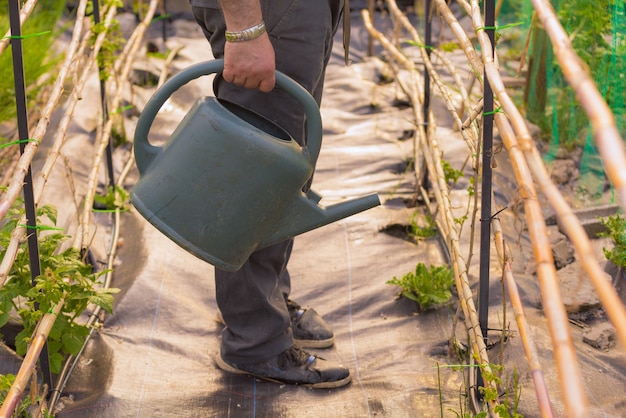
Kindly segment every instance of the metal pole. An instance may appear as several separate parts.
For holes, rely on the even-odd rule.
[[[429,61],[431,54],[432,32],[432,26],[430,10],[431,10],[431,0],[426,0],[424,8],[425,28],[425,34],[424,39],[427,57]],[[425,65],[424,70],[424,100],[423,105],[424,125],[427,130],[429,123],[429,117],[430,95],[431,91],[430,84],[430,76]]]
[[[423,124],[426,136],[428,134],[430,105],[431,85],[430,76],[425,64],[423,73],[424,81],[423,114]],[[426,0],[424,4],[424,39],[427,59],[430,60],[432,45],[432,39],[431,4],[431,0]],[[424,169],[420,170],[421,178],[417,179],[420,185],[426,190],[430,189],[428,172],[426,168],[424,157],[422,155],[420,162]],[[414,164],[418,164],[417,159]]]
[[[484,76],[485,80],[484,87],[483,127],[482,166],[481,199],[481,224],[480,247],[479,292],[479,321],[483,337],[487,343],[489,296],[490,248],[491,236],[490,232],[491,212],[492,177],[493,135],[494,114],[493,112],[494,96],[485,71]],[[485,0],[485,29],[494,50],[495,46],[495,0]]]
[[[105,150],[106,154],[107,168],[109,176],[109,185],[114,188],[115,184],[112,153],[113,145],[112,138],[109,136],[109,142]],[[106,98],[106,85],[104,80],[100,76],[100,89],[101,105],[103,114],[102,121],[103,127],[108,117],[108,108]],[[99,0],[93,0],[93,9],[94,23],[99,24],[101,20],[100,17]],[[103,68],[99,64],[99,74],[102,74]]]
[[[18,130],[18,134],[20,142],[20,154],[24,152],[29,136],[23,56],[20,19],[19,0],[9,0],[9,13],[11,33],[11,40],[14,80]],[[35,278],[41,275],[41,271],[36,220],[36,213],[31,168],[30,163],[24,179],[23,193],[28,234],[27,239],[32,285],[35,286]],[[41,352],[39,360],[44,382],[52,388],[52,378],[50,370],[47,346],[46,342]],[[39,305],[34,307],[39,310]]]

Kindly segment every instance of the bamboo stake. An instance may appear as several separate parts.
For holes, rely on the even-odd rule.
[[[576,54],[571,44],[570,38],[561,25],[549,1],[543,0],[532,0],[538,17],[551,40],[555,55],[566,79],[575,92],[580,104],[590,118],[595,141],[603,161],[609,179],[618,192],[623,210],[626,209],[626,155],[623,141],[617,128],[613,113],[602,96],[590,75],[584,62]]]
[[[30,15],[34,8],[37,3],[37,0],[28,0],[22,7],[20,13],[20,25],[22,25]],[[10,28],[6,33],[4,37],[0,39],[0,55],[5,51],[8,46],[10,42],[11,30],[10,32]]]
[[[64,90],[64,83],[66,79],[70,68],[74,61],[82,33],[83,21],[85,15],[86,1],[82,0],[77,11],[77,18],[72,38],[65,57],[64,63],[60,69],[51,92],[50,97],[43,110],[40,118],[32,136],[33,141],[30,141],[25,148],[9,184],[7,189],[0,200],[0,218],[4,217],[21,192],[26,174],[41,141],[45,134],[52,115]]]
[[[0,418],[11,417],[14,411],[30,382],[31,375],[35,372],[37,362],[40,354],[47,340],[47,338],[64,304],[64,299],[61,299],[57,305],[50,312],[43,316],[34,333],[29,348],[17,374],[14,382],[8,392],[4,402],[0,407]]]
[[[525,125],[519,127],[523,134],[520,138],[520,143],[539,185],[553,207],[567,236],[572,242],[582,266],[592,283],[612,324],[615,328],[622,345],[626,347],[626,309],[620,299],[612,285],[605,279],[605,275],[596,258],[588,238],[578,219],[551,180],[547,171],[542,162],[540,154],[534,145]],[[626,165],[619,166],[617,160],[621,159],[621,140],[618,136],[619,145],[611,149],[612,145],[607,145],[616,138],[607,134],[611,129],[600,128],[598,135],[602,137],[600,147],[609,146],[604,151],[613,156],[610,160],[606,160],[603,153],[602,158],[607,170],[610,166],[614,176],[623,173]],[[609,109],[594,101],[602,109],[606,109],[607,115],[603,116],[604,120],[613,119]],[[578,88],[594,90],[597,94],[596,85],[579,84]],[[580,100],[596,94],[588,91],[586,96],[581,96]],[[574,66],[574,63],[561,63],[565,66]],[[539,11],[537,15],[541,18]]]
[[[534,248],[535,259],[537,263],[537,274],[541,290],[544,310],[547,317],[562,391],[563,401],[569,416],[575,417],[584,415],[587,407],[586,396],[582,382],[582,377],[569,331],[569,325],[566,312],[563,305],[545,224],[542,212],[536,199],[530,199],[528,195],[524,200],[525,211],[528,219],[529,231]],[[519,135],[523,128],[527,132],[525,122],[510,99],[499,76],[497,58],[487,34],[481,28],[485,27],[481,15],[481,11],[476,0],[471,0],[473,22],[480,43],[485,71],[495,95],[501,102]],[[527,180],[522,185],[535,196],[531,181]],[[502,117],[495,120],[502,122]]]
[[[45,185],[62,147],[65,143],[65,135],[68,125],[71,120],[76,103],[80,98],[83,87],[89,75],[89,66],[93,64],[95,57],[99,50],[104,38],[104,33],[102,39],[94,44],[90,60],[80,80],[74,85],[63,116],[58,127],[52,146],[42,169],[34,179],[39,179],[35,185],[35,189],[34,196],[36,205],[41,199]],[[0,266],[0,288],[2,288],[6,282],[11,268],[15,260],[20,244],[26,233],[26,228],[22,226],[18,226],[11,234],[11,238],[6,250]],[[90,34],[88,32],[83,38],[74,56],[81,56],[88,43]],[[87,0],[82,0],[82,4],[77,8],[77,22],[82,21],[87,2]],[[79,61],[74,60],[67,73],[68,78],[77,71],[76,67]],[[18,224],[23,225],[27,222],[22,218]],[[82,36],[79,32],[77,36]]]
[[[92,169],[88,177],[88,183],[86,196],[85,196],[81,220],[74,238],[74,246],[78,248],[85,249],[90,241],[90,232],[89,227],[92,213],[92,209],[94,197],[97,186],[99,167],[106,149],[113,124],[113,119],[109,119],[105,125],[95,153],[92,165]],[[132,45],[129,41],[126,46],[125,63],[119,64],[120,72],[118,80],[127,80],[133,63],[132,57],[136,54],[141,45],[142,36],[148,27],[156,10],[158,0],[151,0],[144,19],[138,26],[133,34],[138,33],[133,39]],[[120,106],[121,100],[121,88],[117,88],[117,93],[112,99],[111,109],[116,109]]]
[[[429,135],[430,149],[426,144],[425,134],[421,134],[421,149],[425,156],[428,169],[433,177],[433,191],[447,225],[448,234],[447,238],[452,255],[451,261],[454,272],[460,302],[467,321],[466,325],[468,332],[472,349],[481,365],[489,372],[490,369],[487,352],[478,320],[467,273],[467,267],[460,254],[459,238],[456,232],[456,228],[449,202],[440,156],[441,155],[434,132],[435,123],[429,123],[429,128],[434,131]],[[381,43],[384,48],[410,72],[416,72],[414,64],[399,51],[379,32],[374,28],[367,10],[363,9],[361,14],[368,33]],[[414,112],[418,129],[423,131],[422,116],[414,104]],[[414,94],[412,100],[415,104],[419,104],[419,95]],[[493,385],[493,382],[485,382],[489,385]],[[492,407],[498,403],[494,400]],[[391,6],[392,0],[387,3]],[[420,85],[416,84],[416,90]]]
[[[556,213],[566,234],[572,242],[576,251],[577,257],[592,283],[612,323],[615,327],[621,341],[626,347],[626,310],[612,285],[606,280],[605,275],[596,258],[588,237],[577,218],[556,186],[552,181],[528,130],[524,119],[508,94],[497,70],[493,65],[489,65],[488,72],[492,86],[512,124],[519,139],[520,144],[528,165],[541,190],[545,194]],[[567,316],[560,300],[560,294],[555,294],[550,290],[546,295],[559,299],[554,301],[562,306],[557,308],[565,329],[567,326]],[[555,282],[547,287],[559,290],[556,277],[549,279]],[[480,31],[479,38],[486,38],[484,32]],[[571,365],[563,365],[562,368],[571,368]],[[566,382],[571,386],[571,382],[567,378]],[[571,397],[577,397],[574,392]],[[550,248],[548,243],[546,251]],[[510,142],[511,146],[517,145]],[[536,219],[542,219],[542,215]]]
[[[120,231],[121,213],[120,208],[116,208],[114,214],[113,231],[107,256],[107,271],[103,285],[104,288],[109,288],[113,278],[114,263],[117,252],[117,245],[119,238]],[[52,392],[49,408],[53,410],[78,360],[82,354],[85,344],[81,350],[74,358],[68,358],[62,371],[59,376],[58,382]],[[164,63],[159,79],[158,88],[166,81],[169,66],[183,46],[176,46],[169,54]],[[127,177],[135,163],[133,150],[131,149],[127,162],[121,171],[117,180],[117,186],[123,188]],[[87,326],[91,328],[87,339],[91,338],[95,329],[94,324],[100,321],[99,315],[103,309],[99,306],[95,306],[87,322]]]
[[[511,264],[510,250],[503,237],[502,228],[499,220],[496,216],[492,221],[493,232],[497,250],[503,269],[503,278],[511,303],[520,335],[523,347],[530,370],[540,413],[542,418],[551,418],[554,416],[547,388],[539,360],[537,348],[530,332],[530,328],[528,324],[519,292],[512,269]]]
[[[529,228],[532,240],[535,244],[535,257],[538,263],[537,270],[544,306],[550,328],[565,406],[570,416],[582,416],[586,414],[587,403],[581,373],[577,365],[576,356],[570,336],[567,316],[561,299],[559,286],[551,254],[551,249],[545,231],[545,225],[540,209],[529,200],[524,200],[527,216],[534,228]],[[559,218],[567,223],[569,231],[578,230],[580,235],[570,236],[570,240],[580,240],[574,244],[584,269],[589,273],[599,268],[582,227],[551,180],[529,133],[524,120],[507,93],[494,61],[490,62],[487,55],[491,53],[490,43],[486,41],[486,34],[482,31],[478,31],[487,73],[494,92],[500,100],[513,125],[518,136],[528,164],[541,188],[555,209]],[[608,301],[615,292],[601,275],[594,274],[590,277],[603,302]],[[477,28],[480,24],[480,11],[475,0],[472,0],[474,21]],[[611,304],[610,309],[616,310],[624,306]],[[510,146],[517,142],[505,141],[505,145]],[[503,116],[497,115],[497,120],[503,123]]]
[[[446,184],[440,157],[441,154],[434,131],[432,135],[428,135],[430,148],[424,145],[423,150],[427,156],[431,157],[429,166],[429,170],[434,178],[433,183],[438,184],[436,196],[438,202],[442,207],[441,212],[445,218],[451,244],[453,248],[452,252],[461,255],[458,244],[460,240],[457,232],[449,201],[448,189]],[[472,310],[475,314],[475,309],[467,275],[467,268],[463,259],[458,261],[460,276],[464,277],[460,287],[464,289],[468,298],[468,312],[464,312],[471,322],[472,329],[478,329],[478,333],[475,332],[475,336],[480,342],[476,344],[482,349],[484,341],[477,318],[473,318]],[[411,72],[415,72],[415,65],[409,60],[396,48],[392,44],[385,41],[384,35],[372,28],[373,34],[389,52]],[[388,0],[389,10],[419,42],[419,36],[410,23],[399,9],[394,0]],[[445,89],[432,65],[425,55],[424,48],[420,48],[425,65],[429,71],[431,78],[442,93]],[[480,358],[487,359],[486,348]],[[455,107],[451,106],[451,111],[456,112]],[[429,123],[429,126],[435,126],[435,123]],[[476,137],[470,140],[476,141]]]
[[[534,246],[544,306],[549,317],[554,345],[559,352],[556,356],[559,368],[561,385],[567,399],[572,399],[576,405],[586,401],[575,393],[582,392],[578,371],[569,373],[576,361],[567,330],[567,319],[564,313],[556,280],[552,258],[545,233],[545,225],[541,211],[537,206],[534,188],[531,180],[519,180],[530,178],[527,167],[530,166],[542,190],[556,209],[557,215],[566,222],[570,232],[566,232],[575,247],[578,257],[597,290],[611,320],[618,330],[618,334],[623,341],[622,332],[626,322],[622,313],[624,309],[613,288],[606,282],[592,252],[587,237],[579,223],[550,179],[545,167],[528,131],[523,118],[514,116],[513,121],[516,130],[515,134],[504,114],[496,113],[495,119],[506,146],[511,156],[516,177],[521,185],[520,191],[529,221],[529,229]],[[495,67],[489,69],[490,82],[499,84],[493,87],[497,97],[502,100],[503,108],[508,115],[520,115],[508,96]],[[523,149],[527,162],[518,155]],[[566,403],[572,411],[576,411],[576,407]],[[516,132],[520,139],[520,146],[517,142]],[[576,379],[569,379],[578,375]]]
[[[465,31],[448,6],[445,0],[434,0],[434,5],[436,6],[439,13],[444,19],[457,39],[468,60],[469,64],[471,70],[480,81],[483,82],[483,75],[484,71],[483,67],[483,63],[480,56],[476,51],[473,44],[465,32]],[[457,1],[462,5],[466,1]],[[469,4],[467,10],[469,15]]]
[[[22,366],[14,384],[11,388],[3,407],[4,408],[10,408],[12,412],[28,384],[28,378],[35,366],[36,360],[48,336],[57,314],[61,311],[63,304],[62,300],[55,308],[53,315],[47,314],[38,325],[36,332],[36,337],[33,338],[34,343],[29,348]],[[79,92],[83,87],[88,75],[88,71],[94,61],[94,57],[97,52],[98,46],[92,52],[87,69],[80,81],[76,84],[70,101],[70,105],[68,111],[64,117],[68,122],[74,107],[79,97]],[[48,159],[44,167],[52,167],[64,140],[64,132],[67,127],[63,124],[55,142],[55,151],[54,156]],[[12,234],[13,238],[9,246],[15,247],[19,246],[20,236],[24,234],[23,228],[16,228]],[[42,173],[43,180],[40,184],[39,193],[41,193],[46,182],[49,172],[46,168]],[[79,39],[81,32],[75,30],[73,39]],[[11,262],[11,257],[4,257],[3,264]],[[82,0],[82,10],[84,11],[86,0]],[[87,44],[85,40],[81,45],[83,49]],[[130,65],[126,65],[124,69],[128,72]],[[6,279],[7,274],[5,271],[2,276]],[[115,8],[111,8],[109,12],[115,12]],[[83,20],[77,19],[77,24]],[[104,35],[99,43],[101,45]],[[114,13],[109,16],[113,18]],[[10,264],[8,268],[10,271]]]

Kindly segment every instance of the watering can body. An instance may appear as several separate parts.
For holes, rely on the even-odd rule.
[[[195,65],[179,73],[162,86],[149,101],[139,119],[135,133],[135,156],[141,177],[131,192],[131,200],[137,211],[159,230],[183,248],[200,258],[224,270],[237,271],[254,251],[381,204],[376,194],[323,208],[317,204],[321,197],[314,192],[302,193],[302,187],[312,175],[321,144],[321,120],[316,103],[307,91],[277,71],[277,84],[299,100],[306,111],[309,146],[302,147],[277,125],[242,107],[208,96],[197,100],[163,147],[155,147],[148,142],[147,137],[152,121],[167,98],[182,85],[197,77],[221,71],[224,62],[217,60]]]

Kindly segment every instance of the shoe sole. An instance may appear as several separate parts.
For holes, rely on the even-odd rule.
[[[306,340],[298,339],[294,338],[294,343],[298,345],[302,348],[312,348],[321,349],[333,347],[335,338],[333,337],[323,340]],[[224,320],[220,311],[218,310],[216,314],[215,321],[224,327],[226,325]]]
[[[294,343],[303,348],[328,348],[334,345],[334,337],[323,340],[303,340],[294,338]]]
[[[258,375],[242,370],[236,368],[227,363],[222,359],[221,354],[218,354],[215,359],[218,366],[221,370],[232,373],[249,375],[259,379],[279,384],[290,384],[296,386],[308,387],[318,389],[327,389],[338,388],[346,385],[352,380],[350,375],[343,379],[337,381],[316,383],[312,384],[292,384],[264,376]]]

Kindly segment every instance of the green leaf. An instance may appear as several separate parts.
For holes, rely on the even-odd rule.
[[[113,305],[114,299],[113,294],[117,293],[121,290],[113,288],[107,289],[97,289],[95,294],[89,298],[89,302],[99,306],[106,311],[111,314],[113,313]]]
[[[63,334],[61,341],[62,343],[62,348],[64,352],[74,355],[78,354],[82,347],[88,334],[87,328],[83,326],[73,326],[71,332]]]
[[[63,360],[64,357],[58,352],[50,352],[49,355],[49,359],[50,369],[53,374],[59,374],[62,368]]]
[[[15,341],[16,353],[21,356],[25,355],[27,348],[29,342],[31,337],[31,331],[25,328],[17,334]]]

